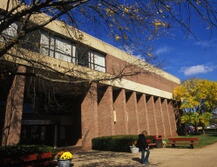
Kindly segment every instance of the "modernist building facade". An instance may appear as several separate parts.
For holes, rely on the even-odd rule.
[[[83,32],[75,32],[75,29],[59,21],[53,21],[42,29],[36,31],[28,36],[25,42],[19,45],[19,52],[15,49],[10,50],[1,60],[0,97],[1,145],[7,145],[20,143],[29,144],[47,144],[57,146],[79,145],[85,148],[90,148],[92,138],[101,136],[137,134],[143,130],[147,130],[150,135],[160,135],[167,137],[176,135],[176,125],[175,114],[172,97],[172,89],[180,83],[179,79],[159,69],[155,68],[139,59]],[[3,35],[13,37],[16,33],[19,23],[14,23],[11,27],[6,30]],[[35,24],[40,20],[37,15],[37,19],[31,18]],[[39,16],[44,18],[49,17],[42,14]],[[76,38],[79,33],[82,37]],[[134,71],[139,74],[134,76]],[[5,40],[1,38],[1,44]],[[118,76],[122,75],[121,80]],[[4,9],[4,5],[0,7]],[[15,59],[13,55],[17,55]]]

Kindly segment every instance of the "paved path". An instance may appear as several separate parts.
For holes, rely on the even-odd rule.
[[[210,145],[203,148],[197,149],[178,149],[170,148],[152,149],[150,156],[150,162],[151,164],[147,167],[217,167],[217,143]],[[140,154],[122,153],[115,152],[93,151],[88,152],[80,152],[76,153],[73,162],[75,167],[141,167],[145,165],[140,164],[139,160]]]

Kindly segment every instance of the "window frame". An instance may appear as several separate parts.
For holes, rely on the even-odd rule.
[[[59,35],[57,35],[48,31],[42,30],[41,32],[41,36],[42,34],[47,35],[48,39],[48,47],[46,48],[42,46],[43,44],[40,38],[40,53],[50,57],[52,57],[56,59],[72,63],[75,63],[76,65],[76,44],[71,40],[63,37]],[[56,42],[58,39],[58,38],[64,41],[66,41],[65,43],[69,45],[70,45],[70,50],[71,48],[70,55],[65,53],[62,51],[57,50],[57,46]],[[70,61],[64,60],[66,59],[58,58],[56,54],[57,53],[66,57],[69,57],[70,59]],[[47,54],[42,53],[42,49],[46,49],[47,50]],[[51,40],[53,39],[54,46],[51,45]]]
[[[94,50],[89,50],[88,53],[88,64],[89,68],[93,69],[94,70],[102,72],[106,72],[106,55],[98,51]],[[100,56],[98,57],[103,57],[104,59],[104,66],[97,63],[96,62],[95,54],[96,55]],[[97,67],[99,67],[103,69],[104,70],[98,70]]]

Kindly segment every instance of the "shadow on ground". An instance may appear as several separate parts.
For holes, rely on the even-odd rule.
[[[150,167],[156,167],[159,165],[153,164],[146,165],[142,164],[137,165],[129,164],[125,165],[127,164],[113,164],[109,162],[108,163],[102,162],[104,163],[99,162],[101,163],[93,163],[85,165],[80,166],[83,167],[145,167],[143,166]]]
[[[139,157],[132,157],[132,154],[130,153],[112,152],[92,151],[88,152],[77,152],[75,158],[73,158],[74,165],[75,164],[76,164],[80,167],[144,167],[144,163],[143,165],[142,163],[141,165]],[[150,167],[156,167],[159,165],[153,164],[149,164],[151,165],[146,165],[145,166]]]

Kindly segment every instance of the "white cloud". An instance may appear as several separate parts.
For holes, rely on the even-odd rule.
[[[159,48],[154,52],[156,56],[157,55],[164,54],[165,53],[169,53],[171,50],[172,49],[166,46]]]
[[[184,74],[184,75],[188,76],[198,74],[204,74],[210,72],[211,72],[217,67],[212,66],[200,65],[194,65],[196,66],[185,67],[181,69],[183,70],[181,70]]]

